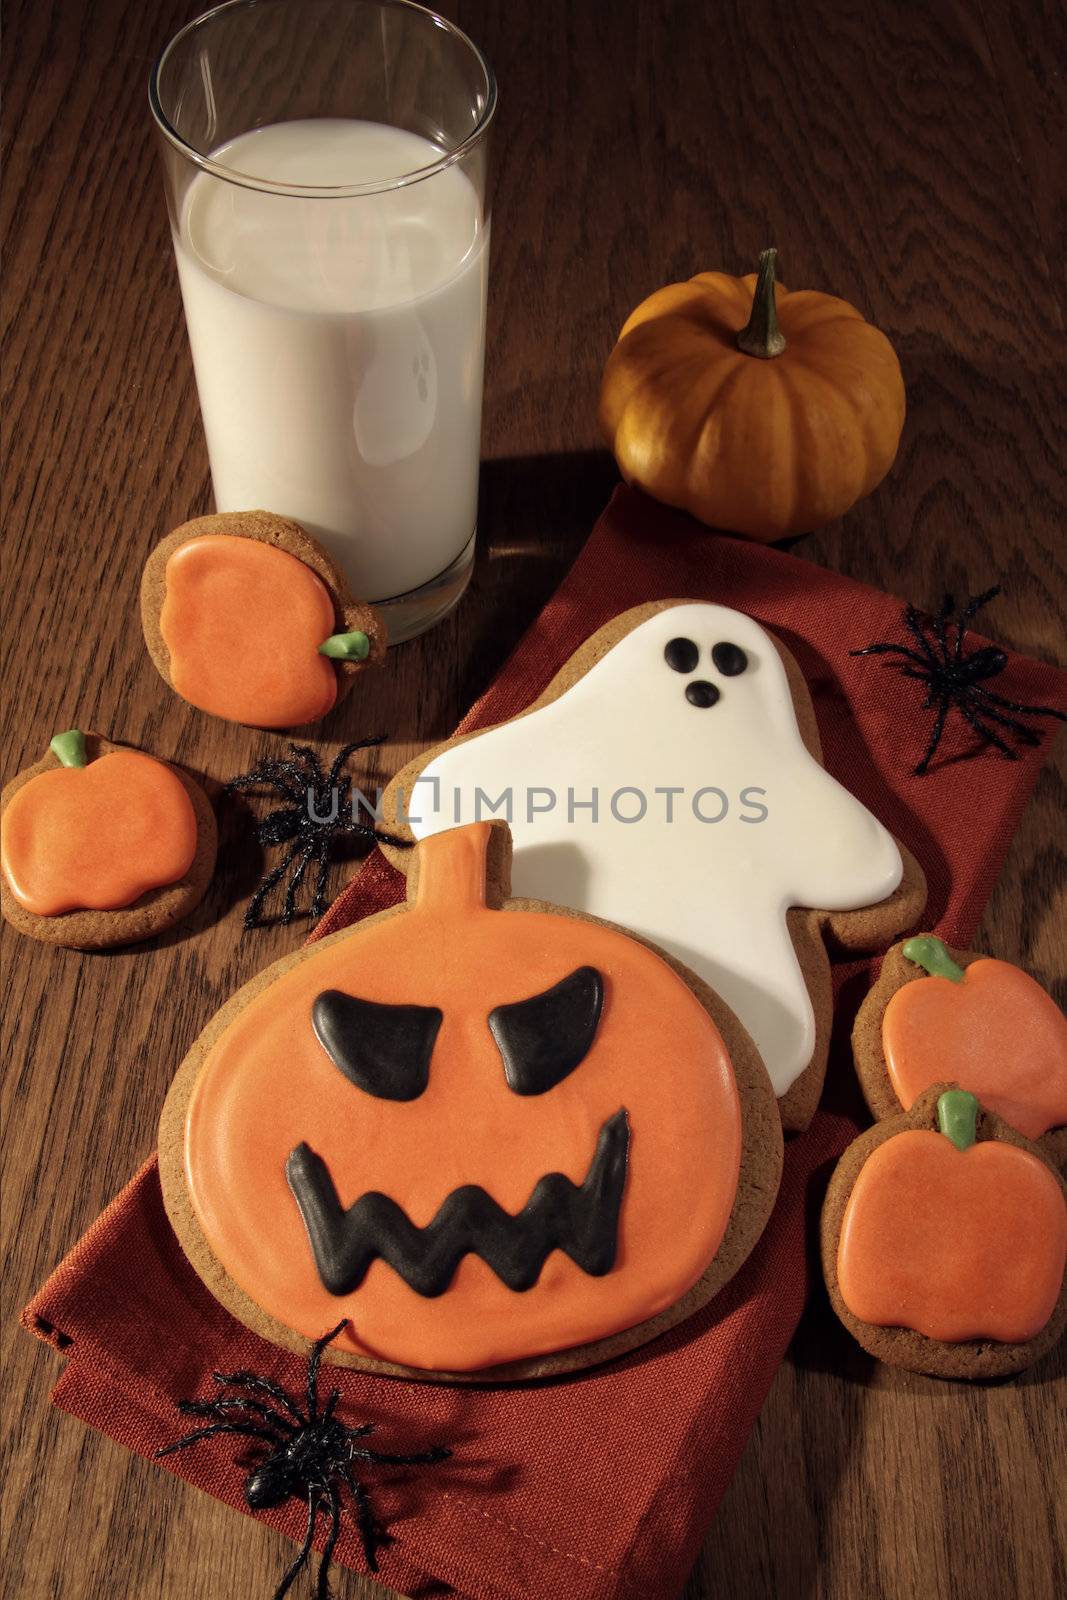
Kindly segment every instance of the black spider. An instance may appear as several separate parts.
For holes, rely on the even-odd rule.
[[[347,1325],[347,1318],[313,1344],[308,1360],[306,1413],[273,1381],[244,1370],[231,1374],[213,1373],[214,1381],[222,1387],[244,1391],[245,1396],[265,1395],[274,1405],[259,1399],[223,1394],[212,1400],[178,1402],[181,1414],[213,1420],[156,1452],[156,1457],[168,1456],[216,1435],[237,1434],[265,1440],[272,1450],[248,1471],[244,1486],[247,1503],[254,1510],[270,1509],[293,1496],[307,1497],[308,1515],[304,1544],[275,1591],[274,1600],[281,1600],[308,1562],[320,1511],[327,1515],[329,1530],[320,1564],[316,1588],[317,1600],[329,1600],[329,1567],[340,1530],[343,1487],[351,1493],[368,1569],[377,1571],[376,1547],[389,1538],[373,1515],[367,1489],[356,1475],[356,1463],[427,1464],[442,1462],[452,1454],[445,1446],[414,1454],[383,1454],[364,1447],[359,1442],[374,1430],[371,1423],[350,1429],[333,1415],[341,1394],[334,1388],[320,1410],[318,1402],[318,1373],[323,1351]]]
[[[1067,721],[1065,713],[1053,707],[1029,705],[1006,698],[982,686],[985,681],[1000,674],[1008,663],[1006,653],[992,645],[966,652],[963,643],[967,627],[979,610],[1000,593],[1000,586],[995,586],[957,608],[952,595],[946,595],[938,615],[930,617],[911,605],[904,607],[903,622],[916,646],[879,641],[850,652],[854,655],[894,654],[904,659],[897,663],[902,674],[928,685],[923,709],[937,708],[935,722],[925,752],[913,771],[919,775],[925,774],[941,740],[949,712],[954,706],[984,743],[993,745],[1007,760],[1018,760],[1019,754],[996,729],[1001,728],[1012,735],[1018,743],[1032,747],[1040,744],[1044,731],[1028,727],[1018,716],[1048,716]],[[955,628],[955,636],[950,641],[949,630]]]
[[[341,838],[355,839],[370,849],[379,840],[405,847],[412,842],[378,830],[370,824],[357,821],[351,807],[352,777],[342,771],[353,752],[381,744],[384,735],[349,743],[340,751],[326,774],[315,751],[309,746],[289,744],[290,758],[267,758],[256,767],[228,782],[228,791],[263,787],[290,803],[268,813],[257,825],[257,839],[263,846],[290,845],[285,857],[263,877],[247,907],[244,923],[249,930],[261,925],[263,905],[274,887],[289,873],[280,921],[287,926],[296,914],[296,894],[312,861],[319,864],[310,909],[310,920],[317,921],[324,912],[330,859],[335,845]]]

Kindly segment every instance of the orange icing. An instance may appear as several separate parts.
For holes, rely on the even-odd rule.
[[[878,1326],[902,1326],[946,1343],[978,1339],[1019,1342],[1033,1338],[1048,1322],[1060,1294],[1067,1254],[1067,1209],[1060,1186],[1048,1168],[1034,1154],[1007,1143],[986,1141],[960,1152],[942,1133],[913,1128],[878,1145],[862,1167],[845,1209],[837,1257],[838,1285],[847,1308],[861,1321]]]
[[[198,847],[195,811],[184,787],[171,769],[146,754],[126,749],[103,755],[82,768],[60,767],[42,772],[16,792],[5,811],[0,826],[0,859],[11,892],[26,910],[40,917],[76,910],[115,910],[127,907],[147,891],[176,882],[188,872]]]
[[[1031,976],[1009,962],[985,958],[968,965],[961,983],[937,975],[912,980],[894,993],[885,1010],[882,1026],[883,1047],[890,1081],[902,1105],[908,1110],[922,1091],[937,1082],[956,1082],[1029,1138],[1038,1138],[1050,1128],[1067,1122],[1067,1019],[1044,989]]]
[[[276,1320],[312,1339],[344,1316],[352,1321],[337,1343],[413,1368],[470,1371],[599,1339],[642,1321],[674,1303],[704,1272],[718,1249],[734,1204],[741,1157],[740,1102],[726,1046],[707,1012],[666,962],[620,932],[545,911],[496,911],[485,906],[484,881],[489,824],[476,824],[420,843],[417,899],[404,910],[312,953],[249,1003],[209,1050],[191,1096],[186,1125],[186,1178],[195,1213],[214,1253],[232,1279]],[[323,1288],[284,1169],[289,1153],[303,1140],[325,1159],[344,1205],[375,1189],[399,1202],[417,1226],[426,1226],[451,1190],[478,1183],[511,1214],[522,1210],[539,1178],[558,1170],[580,1185],[591,1163],[600,1127],[623,1106],[628,1111],[631,1139],[615,1266],[605,1277],[588,1276],[558,1249],[549,1254],[537,1284],[525,1292],[509,1291],[478,1256],[464,1256],[447,1291],[434,1299],[420,1296],[378,1258],[354,1293],[334,1297]],[[384,1003],[436,1006],[444,1013],[424,1093],[405,1104],[362,1093],[339,1073],[314,1037],[309,1013],[316,996],[330,987]],[[606,1000],[591,1050],[578,1067],[547,1093],[523,1098],[510,1091],[486,1018],[493,1007],[537,994],[589,963],[603,974]]]
[[[186,541],[170,556],[166,566],[166,592],[159,625],[170,656],[170,677],[177,692],[194,706],[230,721],[267,728],[293,727],[321,718],[334,706],[338,678],[330,660],[318,654],[318,646],[335,631],[334,605],[324,584],[308,566],[289,553],[255,539],[223,535],[204,535]]]

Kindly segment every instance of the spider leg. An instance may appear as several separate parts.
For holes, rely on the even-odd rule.
[[[315,1531],[318,1509],[318,1494],[316,1489],[312,1488],[308,1490],[308,1518],[303,1545],[297,1557],[287,1570],[275,1592],[274,1600],[282,1600],[303,1568],[308,1563]]]
[[[317,849],[318,866],[314,890],[310,908],[310,919],[316,923],[323,914],[325,907],[326,891],[329,877],[330,859],[329,839],[322,839]]]
[[[342,770],[350,758],[356,751],[381,745],[384,741],[386,735],[378,735],[352,742],[342,748],[336,757],[330,768],[327,776],[326,787],[331,788],[335,786]]]
[[[1001,586],[997,584],[970,600],[960,614],[959,623],[965,629],[977,613],[1001,593]]]
[[[1014,749],[992,728],[987,725],[979,714],[965,702],[959,704],[959,710],[967,722],[983,740],[995,746],[1007,760],[1019,760],[1019,753]]]
[[[970,600],[956,618],[956,638],[952,664],[959,665],[964,661],[963,647],[965,635],[970,623],[978,612],[1002,591],[999,584],[994,586]]]
[[[182,1414],[205,1417],[214,1417],[226,1421],[228,1412],[251,1413],[261,1418],[277,1431],[279,1444],[285,1442],[293,1431],[292,1423],[273,1408],[257,1401],[238,1397],[221,1397],[214,1400],[180,1402],[178,1409]]]
[[[1029,705],[1006,698],[979,685],[971,687],[971,694],[979,696],[1007,710],[1030,715],[1039,715],[1052,716],[1063,721],[1067,721],[1067,713],[1055,707]]]
[[[922,775],[926,773],[940,742],[950,706],[950,701],[946,698],[941,701],[930,738],[923,756],[914,769],[915,775]]]
[[[286,854],[282,861],[264,877],[251,899],[245,913],[244,925],[246,929],[252,929],[258,926],[263,905],[267,897],[291,865],[298,852],[302,847],[298,840]]]
[[[365,830],[378,843],[386,843],[397,847],[412,848],[414,841],[397,836],[387,831],[369,827]],[[865,652],[852,652],[858,655]]]
[[[337,1404],[340,1399],[340,1391],[334,1388],[331,1392],[322,1411],[321,1416],[321,1421],[328,1421],[331,1417]]]
[[[976,708],[972,708],[981,719],[991,721],[1010,730],[1021,743],[1034,747],[1041,744],[1044,731],[1032,728],[1015,718],[1004,714],[990,706],[981,704]]]
[[[266,1394],[285,1410],[298,1426],[305,1426],[307,1421],[303,1413],[279,1384],[245,1369],[241,1369],[231,1374],[216,1371],[212,1375],[215,1382]]]
[[[329,1571],[335,1546],[340,1532],[341,1506],[337,1490],[331,1482],[326,1489],[329,1505],[329,1532],[320,1560],[316,1590],[317,1600],[329,1600]]]
[[[950,596],[945,596],[941,611],[932,621],[932,628],[940,657],[940,663],[945,666],[950,666],[952,662],[952,652],[947,639],[947,625],[954,608],[954,603]]]
[[[185,1449],[204,1439],[222,1434],[235,1434],[251,1436],[265,1440],[273,1445],[277,1445],[279,1441],[275,1434],[254,1424],[231,1422],[227,1421],[214,1424],[194,1431],[171,1444],[156,1451],[156,1457],[162,1457]]]
[[[306,841],[300,846],[298,863],[286,888],[281,920],[283,925],[290,923],[295,915],[296,907],[296,894],[315,852],[315,844],[311,841]]]
[[[309,782],[313,787],[315,782],[320,782],[322,778],[321,765],[316,751],[310,746],[290,743],[289,748],[295,761],[303,765],[304,772],[308,777]]]
[[[383,1541],[383,1532],[374,1515],[366,1488],[348,1466],[341,1466],[340,1472],[352,1495],[356,1506],[358,1527],[368,1568],[372,1572],[378,1572],[376,1546]]]
[[[261,785],[274,789],[277,793],[299,805],[303,803],[305,793],[292,779],[283,764],[272,759],[264,762],[259,766],[231,780],[226,786],[229,791],[250,789]]]
[[[344,1318],[330,1331],[314,1343],[308,1360],[307,1393],[308,1420],[313,1422],[318,1420],[317,1379],[323,1351],[348,1324],[348,1319]]]
[[[923,615],[913,606],[908,605],[903,615],[903,623],[917,644],[925,662],[938,670],[942,663],[925,630]]]
[[[877,642],[861,649],[853,650],[848,653],[853,656],[862,656],[884,654],[898,654],[908,658],[922,667],[927,668],[931,665],[928,655],[919,652],[905,645],[886,642]]]
[[[374,1431],[376,1425],[368,1423],[353,1428],[351,1427],[345,1427],[345,1432],[349,1439],[362,1438],[367,1436]]]

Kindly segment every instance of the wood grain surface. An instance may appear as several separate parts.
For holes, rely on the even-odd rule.
[[[402,649],[322,730],[330,748],[360,733],[389,733],[371,778],[448,733],[558,582],[616,479],[593,420],[599,370],[625,313],[658,284],[710,267],[749,271],[761,246],[776,242],[786,283],[832,290],[855,302],[894,339],[906,374],[909,412],[900,459],[885,485],[844,520],[803,542],[804,555],[927,604],[999,581],[1006,589],[989,624],[1011,645],[1054,659],[1067,635],[1064,529],[1064,215],[1055,158],[1062,145],[1063,10],[1050,0],[783,1],[580,0],[446,7],[485,47],[500,81],[480,554],[467,599],[440,630]],[[145,93],[154,52],[198,8],[180,0],[10,0],[6,11],[3,412],[7,671],[2,776],[35,760],[54,730],[83,721],[219,777],[248,767],[265,738],[197,715],[165,690],[143,650],[135,605],[140,570],[150,546],[176,523],[210,508],[210,485]],[[226,868],[193,920],[147,949],[90,957],[5,936],[5,1347],[4,1593],[29,1600],[114,1595],[263,1600],[290,1552],[281,1538],[175,1481],[47,1405],[60,1361],[16,1329],[17,1310],[152,1148],[158,1110],[175,1066],[206,1019],[238,984],[301,938],[301,930],[239,931],[257,864],[236,810],[222,813]],[[1067,1592],[1067,1513],[1063,1373],[1054,1356],[1013,1384],[970,1390],[879,1368],[850,1343],[818,1296],[796,1335],[687,1590],[687,1598],[1042,1600]],[[1062,754],[1042,774],[982,928],[983,945],[1028,966],[1065,996],[1065,767]],[[339,1572],[337,1595],[382,1595],[373,1583]]]

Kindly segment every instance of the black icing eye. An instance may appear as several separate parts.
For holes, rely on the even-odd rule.
[[[744,672],[748,664],[747,655],[741,647],[729,642],[721,642],[714,645],[712,652],[712,661],[717,670],[725,676],[731,677],[739,675]]]
[[[690,704],[699,708],[707,708],[716,704],[720,697],[720,690],[713,684],[703,680],[697,680],[688,684],[685,691],[686,699]]]
[[[699,650],[695,642],[685,637],[676,637],[668,642],[664,650],[664,656],[667,663],[674,671],[681,673],[690,673],[696,668],[699,658]]]
[[[487,1021],[501,1055],[509,1088],[521,1095],[536,1095],[551,1089],[579,1065],[592,1045],[603,1006],[603,979],[593,967],[582,967],[543,993],[493,1009]]]
[[[375,1097],[398,1101],[411,1101],[426,1089],[434,1044],[443,1018],[440,1009],[413,1005],[388,1005],[361,999],[331,989],[317,996],[312,1008],[312,1022],[316,1036],[334,1065],[356,1086]]]

